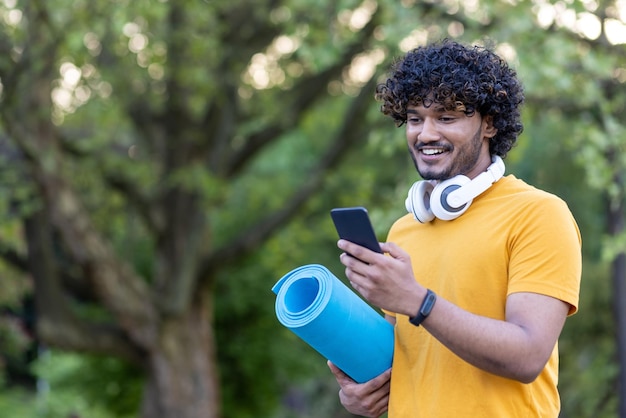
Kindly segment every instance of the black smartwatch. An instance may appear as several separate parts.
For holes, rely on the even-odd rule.
[[[436,300],[436,294],[428,288],[427,293],[419,309],[418,314],[414,317],[409,319],[410,323],[418,327],[428,316],[432,310],[435,304]]]

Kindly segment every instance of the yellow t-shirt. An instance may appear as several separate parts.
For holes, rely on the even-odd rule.
[[[581,242],[579,230],[566,204],[556,196],[537,189],[510,175],[503,178],[474,200],[466,213],[452,221],[435,220],[426,224],[421,224],[408,215],[398,220],[391,228],[388,240],[397,244],[410,254],[416,279],[439,296],[472,313],[501,320],[505,318],[506,296],[518,292],[534,292],[554,297],[571,304],[570,315],[577,310],[581,271]],[[389,410],[389,418],[445,418],[468,417],[474,418],[557,417],[560,409],[560,399],[557,391],[558,371],[558,349],[556,345],[545,368],[534,382],[525,384],[485,372],[463,361],[434,338],[422,327],[412,326],[405,315],[397,315]]]

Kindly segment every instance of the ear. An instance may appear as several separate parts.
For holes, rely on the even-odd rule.
[[[490,115],[483,117],[482,123],[483,133],[485,138],[489,138],[490,139],[494,137],[497,133],[498,130],[494,127],[493,122],[493,117]]]

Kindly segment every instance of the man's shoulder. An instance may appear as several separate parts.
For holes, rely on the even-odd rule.
[[[550,192],[529,184],[511,174],[503,178],[494,185],[494,189],[497,195],[503,196],[508,198],[519,199],[519,201],[525,201],[537,203],[544,203],[549,201],[565,203],[562,198]]]
[[[573,215],[566,201],[555,194],[528,184],[528,183],[511,175],[501,179],[502,183],[494,191],[501,201],[498,205],[502,213],[506,213],[513,219],[523,222],[528,221],[532,223],[553,222],[557,222],[573,220]]]

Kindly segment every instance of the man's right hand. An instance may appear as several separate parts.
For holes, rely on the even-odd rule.
[[[387,411],[389,398],[390,386],[391,369],[389,369],[378,376],[365,383],[360,384],[356,382],[348,376],[330,361],[327,361],[328,366],[334,375],[340,387],[339,396],[341,404],[351,413],[357,415],[372,418],[378,418]]]

